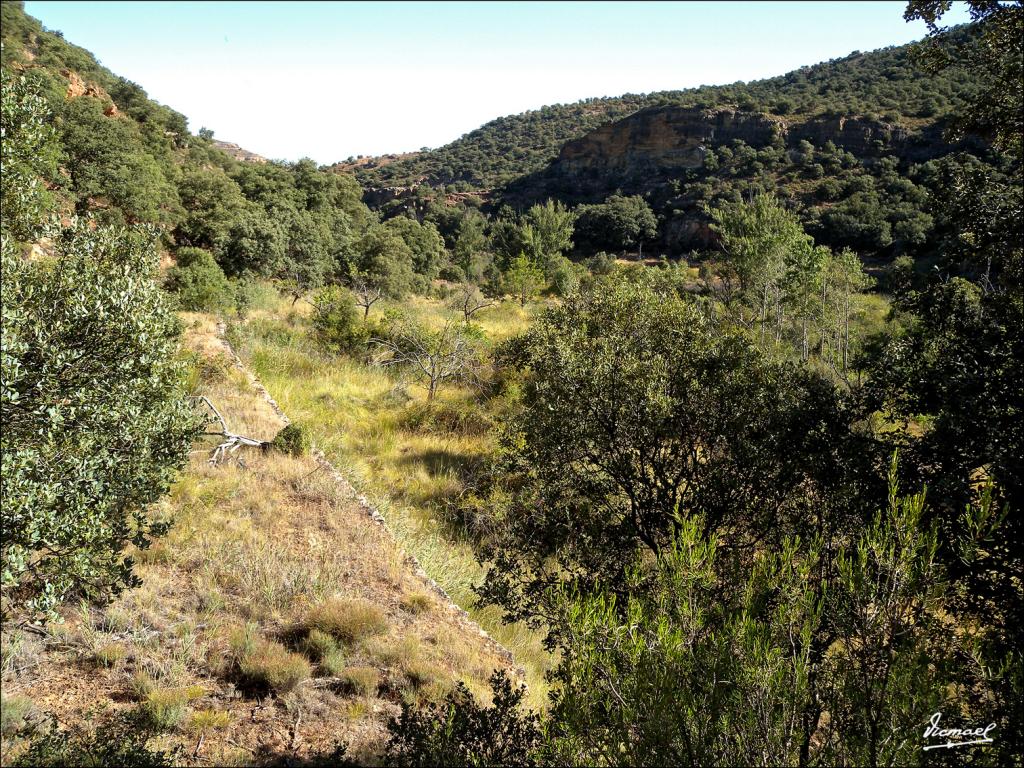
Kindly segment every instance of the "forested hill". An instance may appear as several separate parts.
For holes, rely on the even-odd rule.
[[[651,106],[674,105],[709,109],[728,106],[785,117],[791,123],[817,116],[856,116],[903,124],[914,129],[936,121],[960,107],[976,88],[976,73],[949,70],[936,74],[928,74],[911,62],[912,44],[864,53],[856,51],[847,56],[799,69],[778,77],[753,82],[607,98],[594,98],[567,105],[546,106],[541,109],[495,119],[446,146],[391,162],[375,164],[366,161],[353,169],[357,179],[366,187],[405,186],[421,182],[433,186],[454,184],[461,189],[491,189],[539,170],[555,159],[564,143],[581,137],[599,127]],[[964,29],[954,33],[954,39],[970,34]]]
[[[317,283],[347,253],[351,242],[374,218],[361,200],[362,191],[351,177],[322,171],[308,158],[295,163],[271,162],[231,144],[215,141],[211,130],[190,133],[185,116],[150,99],[142,87],[109,71],[89,52],[66,41],[61,33],[47,30],[18,3],[2,2],[2,60],[5,92],[21,81],[45,100],[45,126],[56,134],[55,158],[19,158],[33,166],[28,175],[42,178],[56,209],[66,219],[73,214],[93,216],[98,224],[151,224],[159,227],[162,249],[176,255],[183,247],[205,250],[230,275],[251,273],[287,278],[302,284]]]

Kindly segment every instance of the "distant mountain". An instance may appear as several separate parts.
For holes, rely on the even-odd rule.
[[[551,106],[493,120],[446,146],[387,163],[368,163],[348,168],[365,187],[391,187],[427,184],[432,186],[455,185],[460,189],[493,189],[540,170],[558,158],[562,146],[608,124],[650,107],[674,106],[704,110],[724,107],[785,118],[791,124],[818,118],[858,118],[894,124],[913,131],[934,123],[963,103],[977,87],[970,73],[948,70],[936,76],[925,73],[911,63],[912,44],[865,53],[860,52],[761,81],[637,95],[588,99],[572,104]],[[955,35],[971,34],[964,28]]]

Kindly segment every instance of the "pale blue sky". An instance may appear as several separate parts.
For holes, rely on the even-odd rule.
[[[26,12],[91,51],[111,70],[143,86],[153,98],[187,115],[192,131],[206,125],[219,137],[274,159],[310,157],[324,164],[360,154],[374,155],[443,145],[495,117],[582,98],[677,89],[760,79],[849,53],[909,42],[926,34],[923,22],[903,22],[904,2],[517,2],[513,3],[169,2],[25,2]],[[950,23],[967,21],[966,12],[960,6],[947,16]]]

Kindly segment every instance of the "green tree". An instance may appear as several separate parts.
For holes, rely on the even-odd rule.
[[[176,470],[184,463],[198,425],[182,396],[184,371],[176,356],[179,326],[153,279],[157,261],[155,233],[151,230],[90,229],[86,221],[55,235],[55,255],[32,259],[22,257],[14,238],[32,234],[37,222],[48,215],[35,173],[49,171],[55,137],[44,129],[45,104],[21,81],[2,95],[4,159],[15,161],[4,169],[4,207],[0,221],[2,340],[0,346],[0,410],[4,426],[0,443],[3,502],[0,506],[0,617],[24,621],[51,616],[59,603],[71,595],[99,597],[138,582],[123,548],[130,542],[143,547],[160,529],[147,516],[147,506],[165,493]],[[39,164],[27,161],[28,150],[38,154]]]
[[[722,298],[736,310],[739,321],[749,327],[757,323],[762,343],[770,325],[774,323],[776,340],[780,339],[784,319],[785,279],[788,267],[795,262],[800,262],[813,244],[795,215],[784,208],[775,197],[760,195],[749,203],[726,204],[709,210],[713,228],[719,235],[724,255],[718,276],[724,290]]]
[[[544,285],[544,273],[526,254],[521,254],[513,260],[503,277],[503,283],[506,291],[517,298],[522,306],[536,295]]]
[[[750,540],[773,545],[787,532],[801,532],[826,509],[842,517],[847,502],[837,489],[849,486],[873,488],[869,470],[871,445],[850,430],[852,415],[841,403],[831,382],[799,366],[772,362],[740,334],[720,332],[699,308],[676,295],[655,292],[642,275],[633,281],[604,279],[547,310],[523,338],[509,345],[501,359],[525,373],[522,401],[502,430],[501,453],[493,469],[497,508],[503,497],[516,511],[496,514],[504,521],[500,535],[485,548],[494,565],[487,573],[484,596],[511,609],[515,618],[544,616],[545,606],[536,603],[545,585],[564,581],[582,588],[600,582],[615,590],[637,550],[658,554],[687,514],[700,514],[711,528],[728,527]]]
[[[288,281],[293,298],[293,304],[303,295],[322,286],[337,266],[333,256],[334,243],[328,220],[304,210],[295,213],[289,224],[282,270]]]
[[[531,207],[523,218],[521,229],[526,252],[538,264],[546,264],[560,256],[572,247],[572,238],[574,227],[575,215],[560,202],[548,199],[543,205],[538,204]]]
[[[981,72],[985,75],[980,88],[973,94],[968,103],[954,118],[955,134],[975,133],[992,138],[999,147],[1020,159],[1024,134],[1024,6],[1020,1],[1001,3],[988,0],[970,0],[967,4],[972,21],[976,23],[980,38],[980,44],[970,41],[950,45],[948,29],[939,25],[950,4],[941,0],[909,0],[904,16],[907,21],[922,19],[928,24],[931,45],[923,46],[919,60],[931,72],[938,73],[951,67],[967,72]]]
[[[157,247],[152,233],[80,226],[61,233],[56,242],[57,258],[28,261],[17,255],[6,233],[3,239],[3,483],[2,606],[5,617],[33,618],[50,614],[61,601],[75,595],[97,599],[139,583],[124,549],[129,542],[142,547],[164,528],[149,519],[146,508],[166,492],[176,470],[183,465],[198,425],[183,397],[184,369],[175,359],[179,328],[163,293],[153,284]]]
[[[258,205],[248,204],[231,224],[227,234],[227,241],[220,256],[220,262],[227,273],[237,275],[249,272],[266,277],[278,275],[284,271],[287,245],[287,231],[276,216],[269,215]]]
[[[231,228],[246,212],[246,201],[237,183],[219,168],[188,166],[183,170],[178,186],[178,193],[186,214],[176,228],[175,234],[178,244],[208,249],[218,256],[228,247]]]
[[[601,204],[581,207],[578,222],[579,239],[592,251],[607,250],[625,252],[630,249],[640,247],[642,252],[642,242],[653,239],[657,234],[657,220],[649,204],[639,195],[632,196],[612,195]]]
[[[39,94],[38,85],[33,86],[26,75],[19,75],[3,70],[0,74],[3,96],[0,106],[0,128],[3,138],[0,148],[0,189],[2,193],[2,208],[6,231],[19,240],[28,241],[38,234],[53,205],[52,195],[46,190],[46,182],[56,182],[60,148],[51,121],[52,117],[44,99]]]
[[[352,280],[361,280],[374,289],[379,288],[383,295],[396,299],[404,297],[414,286],[414,254],[403,238],[386,225],[375,225],[370,227],[361,239],[354,246],[355,254],[354,263],[349,266],[349,275]]]
[[[176,253],[177,264],[167,271],[167,288],[176,295],[181,308],[191,311],[215,311],[227,309],[233,302],[232,290],[224,273],[209,252],[199,248],[182,248]]]
[[[402,238],[412,254],[414,271],[430,279],[435,278],[446,257],[446,253],[443,239],[433,224],[428,222],[422,224],[411,218],[400,216],[388,220],[384,226]]]
[[[67,168],[71,176],[71,186],[77,198],[77,211],[81,214],[97,209],[103,218],[114,223],[150,222],[173,227],[181,218],[178,192],[159,163],[147,150],[137,125],[130,120],[107,116],[104,112],[105,105],[96,97],[84,96],[65,102],[61,111],[61,138],[67,157]]]
[[[458,226],[458,230],[453,249],[453,263],[462,270],[465,279],[471,282],[479,283],[483,280],[489,260],[489,256],[486,251],[487,239],[485,235],[486,227],[486,220],[484,216],[474,209],[469,209],[463,216]]]

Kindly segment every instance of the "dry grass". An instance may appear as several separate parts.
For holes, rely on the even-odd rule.
[[[464,474],[483,461],[492,447],[490,427],[500,403],[483,402],[473,390],[455,385],[444,387],[428,407],[423,383],[344,357],[325,357],[311,344],[306,310],[294,312],[284,303],[255,313],[243,324],[233,326],[231,334],[237,349],[284,409],[311,432],[314,443],[384,515],[402,546],[414,554],[426,572],[479,624],[514,654],[517,662],[526,668],[532,707],[545,707],[547,686],[544,674],[553,665],[537,634],[520,625],[504,625],[499,608],[477,608],[474,588],[484,574],[465,538],[445,523],[448,507],[464,490]],[[475,317],[493,342],[523,331],[543,306],[506,302]],[[415,297],[399,307],[428,325],[441,326],[447,313],[441,301]],[[418,616],[415,602],[406,611]]]
[[[165,731],[154,747],[182,746],[189,762],[206,765],[300,762],[331,752],[338,741],[347,740],[355,753],[372,754],[384,736],[383,722],[397,711],[402,694],[378,683],[382,679],[407,679],[397,660],[393,668],[360,639],[344,654],[310,631],[294,636],[315,607],[348,601],[377,608],[341,631],[343,637],[358,638],[367,626],[382,632],[367,639],[389,638],[421,646],[422,657],[446,681],[465,678],[482,690],[493,668],[507,664],[454,612],[437,609],[418,615],[402,608],[403,596],[426,591],[396,543],[327,472],[309,457],[253,452],[237,454],[241,462],[209,466],[209,443],[197,445],[190,466],[152,514],[173,523],[170,533],[145,551],[133,552],[143,583],[104,608],[68,609],[64,625],[51,625],[48,639],[24,633],[3,632],[3,695],[29,697],[39,711],[52,711],[65,723],[81,722],[86,710],[119,711],[139,708]],[[209,316],[185,315],[188,345],[197,355],[197,388],[217,404],[233,431],[270,440],[284,424],[225,355]],[[378,682],[357,688],[320,684],[316,677],[333,679],[359,668],[376,670]],[[242,681],[265,685],[257,701]],[[197,732],[204,735],[201,753],[192,761]]]
[[[203,734],[208,731],[225,729],[230,725],[231,719],[229,713],[213,709],[202,709],[193,712],[188,724],[188,729],[190,733]]]
[[[366,600],[332,598],[313,606],[307,613],[304,624],[308,631],[318,630],[337,639],[350,644],[370,636],[383,633],[387,628],[385,617],[380,608]]]
[[[312,629],[309,633],[307,637],[300,642],[299,646],[303,651],[312,661],[319,662],[329,656],[338,652],[338,646],[335,638],[331,635],[318,629]]]
[[[373,667],[363,666],[355,666],[341,670],[337,676],[345,689],[354,694],[366,697],[374,695],[377,691],[380,684],[380,671]]]
[[[145,700],[140,707],[141,712],[145,720],[150,726],[159,731],[165,731],[175,728],[182,723],[189,712],[189,702],[203,696],[204,690],[196,685],[184,688],[162,689],[151,690],[145,695]]]
[[[25,696],[0,694],[0,735],[4,738],[12,736],[22,727],[33,708],[33,701]]]
[[[420,614],[429,611],[432,606],[432,600],[428,594],[421,592],[417,592],[406,595],[401,602],[402,608],[413,614]]]
[[[273,691],[277,693],[288,692],[312,675],[311,665],[305,657],[290,651],[278,642],[262,640],[258,642],[254,648],[241,657],[238,664],[240,679],[247,688],[257,691]]]

